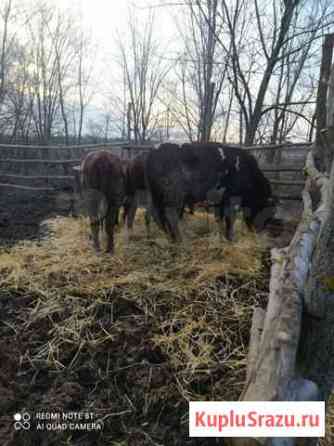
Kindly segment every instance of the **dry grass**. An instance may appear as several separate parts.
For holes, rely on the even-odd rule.
[[[81,295],[97,292],[119,285],[132,287],[136,285],[147,287],[156,285],[172,289],[176,292],[207,284],[226,274],[232,274],[253,277],[262,272],[262,256],[263,249],[260,242],[251,234],[238,228],[238,241],[234,243],[220,243],[218,234],[209,230],[215,228],[215,223],[204,214],[198,213],[194,219],[189,217],[190,227],[186,226],[186,240],[181,247],[171,245],[156,228],[151,237],[147,239],[143,223],[137,225],[130,244],[125,245],[121,233],[116,235],[116,255],[112,257],[106,254],[97,256],[91,248],[87,235],[88,231],[87,222],[83,219],[61,218],[48,221],[51,237],[39,242],[27,242],[18,244],[8,252],[2,252],[0,256],[0,286],[21,287],[34,291],[55,289],[58,293],[64,291],[79,291]],[[138,220],[142,223],[141,213]]]
[[[187,427],[188,399],[237,400],[243,386],[251,316],[255,305],[266,305],[269,269],[265,264],[266,252],[264,240],[248,232],[241,224],[237,225],[237,241],[220,243],[214,222],[204,214],[198,213],[193,217],[187,217],[183,246],[172,246],[156,228],[147,239],[141,213],[130,245],[124,245],[122,228],[116,235],[116,256],[96,255],[90,246],[87,224],[83,219],[59,218],[48,222],[50,237],[39,242],[25,242],[0,253],[0,288],[17,300],[29,297],[24,307],[19,307],[15,321],[10,323],[9,333],[14,332],[21,342],[19,371],[27,377],[32,396],[43,380],[47,382],[40,405],[84,408],[91,408],[105,423],[103,435],[97,444],[123,444],[206,445],[206,440],[189,440]],[[78,395],[64,399],[64,383],[79,386]],[[78,444],[64,434],[63,441],[70,445]],[[33,403],[36,411],[36,401],[27,399],[25,406]]]

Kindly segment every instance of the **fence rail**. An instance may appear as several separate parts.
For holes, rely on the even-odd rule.
[[[100,144],[78,145],[24,145],[4,144],[0,144],[0,149],[11,149],[16,150],[14,149],[31,150],[83,150],[96,149],[100,149],[108,147],[113,147],[113,144],[107,143],[109,144]],[[114,146],[118,145],[120,144],[115,144]]]
[[[249,151],[259,151],[282,150],[301,151],[305,151],[305,148],[309,148],[311,147],[313,143],[287,143],[289,144],[268,145],[263,145],[247,146],[245,147],[241,146],[244,150]]]
[[[290,186],[304,186],[305,182],[306,181],[289,181],[279,180],[271,179],[269,180],[272,185]]]
[[[1,177],[11,179],[16,179],[21,180],[19,179],[26,180],[67,180],[71,181],[75,179],[75,177],[74,176],[64,175],[34,175],[4,174],[0,174]]]
[[[0,157],[0,163],[27,164],[48,164],[52,165],[53,164],[57,165],[66,164],[80,164],[81,159],[62,159],[58,160],[38,159],[21,159],[11,158],[1,159]],[[1,172],[0,175],[2,175]]]
[[[26,186],[14,184],[6,183],[0,183],[0,187],[5,188],[23,190],[29,191],[48,192],[53,192],[57,189],[54,188],[48,187],[42,187]]]

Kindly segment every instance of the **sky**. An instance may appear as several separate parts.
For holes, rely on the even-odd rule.
[[[119,89],[120,82],[119,75],[119,67],[117,63],[119,56],[119,49],[116,42],[116,37],[118,34],[125,39],[128,32],[129,12],[146,21],[149,11],[149,6],[158,5],[162,0],[58,0],[56,5],[60,4],[64,8],[69,8],[80,12],[82,22],[85,30],[91,34],[93,40],[96,44],[97,50],[93,57],[95,57],[95,73],[94,77],[97,81],[98,85],[96,89],[99,93],[95,94],[91,106],[103,109],[105,104],[108,100],[108,95],[114,88]],[[172,16],[173,11],[168,8],[162,7],[154,8],[154,34],[155,38],[162,42],[161,47],[161,55],[168,58],[175,55],[175,45],[177,45],[176,30],[175,23]],[[171,52],[167,54],[167,49]]]
[[[126,25],[127,10],[132,3],[128,0],[81,0],[81,8],[83,21],[87,28],[92,30],[94,36],[102,46],[107,47],[112,43],[111,41],[116,28],[123,29]]]
[[[138,14],[146,15],[150,6],[158,4],[160,0],[75,0],[82,12],[82,17],[84,25],[90,30],[102,48],[108,50],[114,47],[114,36],[117,30],[122,34],[126,32],[128,20],[128,15],[129,11]],[[160,37],[164,40],[169,39],[175,28],[173,22],[170,12],[167,8],[155,8],[155,19],[156,29]],[[69,0],[62,0],[63,3],[73,5],[73,1]]]

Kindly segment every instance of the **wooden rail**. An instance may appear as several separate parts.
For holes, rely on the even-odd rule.
[[[19,179],[26,180],[74,180],[75,178],[74,176],[62,175],[37,175],[39,176],[31,175],[24,175],[8,174],[4,174],[0,173],[0,177],[2,177],[12,179],[16,179],[21,180]]]
[[[302,201],[302,195],[275,195],[279,200],[286,201]]]
[[[55,191],[55,188],[44,187],[40,187],[26,186],[12,184],[6,183],[0,183],[0,187],[16,189],[34,191],[47,192],[51,192]]]
[[[1,159],[0,157],[0,163],[12,163],[25,164],[25,163],[29,164],[33,163],[38,164],[53,164],[57,165],[66,164],[80,164],[81,160],[79,159],[72,159],[54,160],[50,160],[44,159],[46,160],[36,159],[18,159],[12,158],[8,159]]]
[[[114,145],[109,143],[107,144],[100,144],[78,145],[73,145],[69,146],[63,145],[22,145],[0,144],[0,149],[11,149],[16,150],[14,149],[31,150],[59,150],[57,149],[64,150],[81,150],[92,149],[96,148],[96,149],[112,147],[118,147],[119,143]]]
[[[243,150],[250,151],[262,151],[279,150],[290,151],[288,150],[295,151],[306,151],[304,150],[311,147],[313,143],[298,143],[294,144],[290,144],[266,145],[249,146],[243,147],[245,146],[239,146],[243,148]]]
[[[287,181],[281,180],[269,179],[270,183],[274,185],[291,186],[304,186],[305,182],[306,181]]]
[[[301,168],[271,168],[273,169],[267,168],[261,168],[262,172],[267,173],[286,173],[284,172],[290,173],[288,172],[295,173],[302,173],[303,169],[302,166]]]

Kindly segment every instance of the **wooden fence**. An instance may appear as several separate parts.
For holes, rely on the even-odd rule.
[[[111,150],[122,158],[131,158],[135,156],[134,152],[148,151],[152,146],[139,146],[135,148],[127,144],[107,145],[59,146],[0,145],[0,190],[4,188],[29,191],[50,192],[60,190],[73,190],[74,182],[72,167],[78,164],[83,155],[88,152],[102,149]],[[285,200],[300,200],[304,183],[303,168],[307,152],[312,144],[304,143],[302,144],[288,144],[244,147],[244,150],[250,151],[257,159],[261,168],[270,181],[276,195]]]

